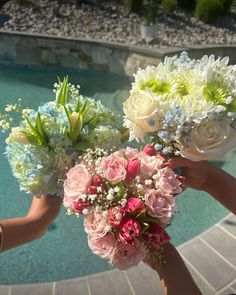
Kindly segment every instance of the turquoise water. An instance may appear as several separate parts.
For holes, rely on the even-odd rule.
[[[16,284],[52,281],[75,277],[83,276],[110,269],[107,263],[92,253],[88,247],[86,235],[83,230],[82,219],[78,219],[74,216],[67,216],[62,208],[60,215],[50,227],[44,237],[31,243],[0,254],[0,284]],[[115,110],[121,112],[122,108],[122,101],[127,98],[130,82],[128,78],[114,75],[103,74],[96,72],[86,71],[82,72],[48,68],[13,68],[0,67],[0,113],[6,103],[13,103],[21,96],[24,106],[37,107],[39,103],[52,99],[54,95],[52,88],[57,76],[62,77],[68,74],[72,83],[81,84],[81,93],[101,99],[103,103]],[[227,211],[207,194],[191,190],[187,190],[178,197],[179,209],[180,213],[176,214],[173,224],[169,229],[174,244],[178,245],[190,239],[212,225],[226,215]],[[0,133],[0,219],[22,216],[26,213],[31,201],[31,197],[19,191],[17,182],[13,177],[4,155],[5,143],[5,135]],[[236,154],[232,151],[223,159],[215,163],[236,176]]]

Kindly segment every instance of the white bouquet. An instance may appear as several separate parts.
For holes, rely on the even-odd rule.
[[[144,140],[145,135],[150,135],[152,141],[156,148],[160,149],[163,153],[173,155],[179,155],[195,161],[202,160],[211,160],[219,158],[232,148],[236,146],[236,65],[228,65],[229,59],[228,57],[216,59],[214,55],[208,56],[204,56],[199,60],[189,58],[187,53],[183,52],[179,57],[166,57],[164,61],[157,66],[149,66],[145,69],[139,69],[135,75],[135,79],[130,92],[130,96],[124,103],[124,126],[128,128],[130,132],[130,140],[135,139],[138,141]]]

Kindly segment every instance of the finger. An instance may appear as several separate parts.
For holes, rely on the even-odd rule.
[[[186,167],[190,167],[192,165],[192,161],[185,158],[179,157],[175,157],[170,159],[164,164],[164,165],[168,167],[173,169],[183,167],[183,168]]]

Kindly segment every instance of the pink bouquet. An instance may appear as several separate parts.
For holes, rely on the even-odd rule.
[[[165,230],[171,221],[176,208],[175,196],[181,192],[183,187],[183,177],[178,175],[168,167],[164,167],[164,159],[156,151],[153,145],[148,145],[141,151],[130,147],[108,154],[108,152],[100,149],[89,151],[81,158],[79,164],[69,170],[64,185],[64,205],[70,213],[84,216],[84,224],[85,230],[88,235],[88,244],[94,254],[104,258],[108,259],[110,264],[120,269],[124,270],[136,265],[146,257],[151,256],[156,259],[160,257],[161,246],[171,239]]]

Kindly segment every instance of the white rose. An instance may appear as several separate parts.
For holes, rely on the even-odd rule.
[[[192,129],[189,137],[188,144],[181,148],[181,155],[184,157],[194,161],[207,160],[213,160],[223,156],[231,149],[236,146],[236,130],[232,129],[227,121],[219,121],[206,119],[199,125]]]
[[[17,142],[21,144],[29,144],[29,142],[27,138],[22,132],[22,131],[26,131],[26,130],[20,127],[15,127],[11,129],[11,132],[9,136],[6,140],[6,143],[9,144],[13,142]]]
[[[125,101],[123,105],[124,112],[126,116],[126,120],[127,119],[137,125],[144,132],[153,132],[158,130],[159,128],[159,121],[160,119],[158,115],[158,104],[154,97],[151,93],[145,92],[138,92],[138,91],[132,93],[128,100]]]

